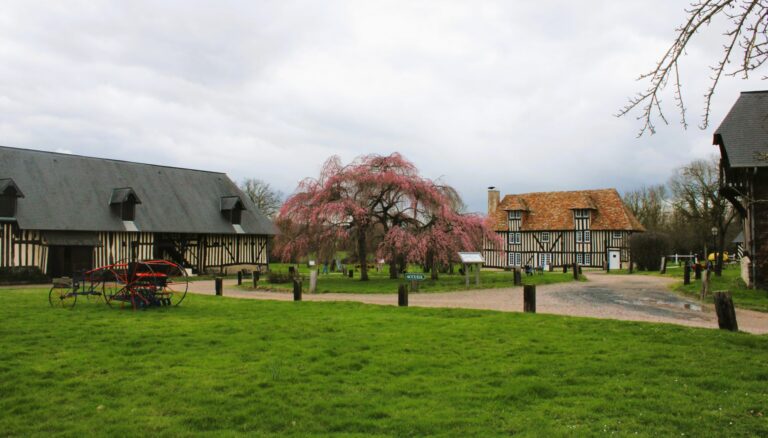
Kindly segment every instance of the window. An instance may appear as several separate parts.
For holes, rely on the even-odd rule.
[[[622,232],[620,231],[613,231],[612,235],[613,239],[621,239],[622,237]]]
[[[508,256],[508,261],[510,266],[520,266],[521,264],[521,253],[509,253]]]
[[[551,263],[551,254],[547,253],[542,253],[539,255],[540,265],[540,266],[544,267],[545,266],[549,266]]]
[[[591,265],[591,254],[587,253],[588,254],[584,254],[584,264],[587,265]]]
[[[581,231],[576,231],[575,234],[575,239],[577,243],[581,243],[583,240],[583,232]]]
[[[588,219],[589,217],[589,210],[585,209],[579,209],[575,210],[575,218],[578,219]]]
[[[519,232],[510,232],[508,236],[508,240],[509,244],[520,244],[521,242],[521,233]]]
[[[122,221],[135,221],[135,213],[136,197],[130,194],[125,201],[120,204],[121,216]]]
[[[522,216],[522,211],[518,210],[513,210],[508,213],[509,220],[520,220]]]
[[[591,242],[591,231],[587,230],[586,229],[583,233],[583,239],[584,243],[588,243]]]
[[[579,265],[583,264],[583,254],[581,253],[577,253],[576,256],[576,260]]]
[[[545,243],[549,242],[550,236],[549,232],[542,232],[541,237],[541,242]]]
[[[16,203],[16,196],[4,195],[0,195],[0,217],[4,217],[8,218],[15,217]]]

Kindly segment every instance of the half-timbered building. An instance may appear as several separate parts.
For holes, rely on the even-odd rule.
[[[132,259],[167,259],[179,263],[195,272],[225,270],[229,267],[268,265],[268,238],[275,233],[273,225],[225,173],[188,169],[6,147],[0,147],[0,268],[35,267],[49,276],[69,275],[73,272]]]
[[[768,91],[743,92],[714,134],[713,143],[719,147],[721,155],[720,168],[720,191],[733,205],[740,215],[743,228],[743,240],[742,277],[746,284],[760,288],[768,288]]]
[[[590,267],[608,267],[615,269],[626,267],[631,258],[629,251],[629,238],[634,233],[644,231],[643,227],[624,205],[615,189],[531,193],[507,195],[501,200],[499,190],[490,187],[488,194],[488,215],[493,219],[496,231],[504,241],[500,248],[487,241],[484,251],[486,266],[499,268],[527,266],[538,267],[550,267],[577,264]]]

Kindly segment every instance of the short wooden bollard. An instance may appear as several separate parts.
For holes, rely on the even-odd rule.
[[[701,280],[702,274],[702,268],[700,263],[696,263],[695,266],[694,270],[695,276],[695,280]]]
[[[318,272],[316,269],[314,269],[310,271],[309,293],[315,293],[317,288],[317,284]]]
[[[302,301],[302,284],[300,280],[298,279],[294,279],[293,282],[293,297],[294,301]]]
[[[576,280],[578,280],[579,272],[579,268],[577,263],[573,263],[572,270],[573,268],[573,278]]]
[[[398,286],[398,306],[403,307],[407,307],[408,305],[408,292],[407,285],[403,284],[402,284]]]
[[[714,293],[714,300],[715,308],[718,319],[718,324],[720,329],[734,331],[738,331],[736,316],[731,294],[729,291],[719,291]]]
[[[532,313],[536,313],[536,289],[535,285],[525,285],[523,293],[524,301],[524,312]]]
[[[351,268],[348,272],[348,276],[349,278],[353,278],[354,271]]]
[[[253,271],[252,273],[252,277],[253,287],[256,288],[259,280],[260,274],[260,272],[258,271]]]
[[[237,274],[237,284],[238,286],[242,285],[242,279],[243,275],[242,271],[238,271]]]
[[[690,264],[686,263],[685,267],[684,268],[684,285],[686,285],[690,284],[690,280],[691,268]]]
[[[565,275],[568,271],[568,267],[567,265],[563,265],[563,272]]]
[[[513,285],[518,286],[522,285],[522,277],[521,270],[520,268],[516,268],[513,273]]]
[[[702,302],[705,298],[709,291],[709,284],[711,276],[711,272],[710,269],[706,269],[703,274],[702,286],[701,297]]]
[[[215,277],[215,295],[218,296],[222,296],[223,294],[223,279],[220,277]]]

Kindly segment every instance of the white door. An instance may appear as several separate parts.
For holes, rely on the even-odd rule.
[[[620,269],[621,263],[620,254],[620,250],[609,249],[608,251],[609,261],[609,269],[613,270],[614,269]]]

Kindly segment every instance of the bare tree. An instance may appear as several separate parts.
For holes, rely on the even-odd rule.
[[[626,192],[622,197],[624,203],[640,222],[648,231],[663,231],[667,228],[669,217],[669,212],[667,196],[667,189],[663,184],[649,186],[643,186],[638,189]]]
[[[245,178],[239,185],[240,189],[245,193],[264,215],[273,220],[282,205],[283,193],[272,188],[270,184],[258,179],[252,178]]]
[[[637,136],[642,136],[646,131],[655,134],[654,115],[668,125],[667,119],[662,110],[661,94],[669,82],[673,82],[675,103],[681,116],[681,125],[687,129],[686,108],[682,94],[679,70],[679,62],[692,38],[715,18],[725,16],[729,23],[724,36],[723,54],[714,66],[711,66],[711,84],[705,95],[705,106],[700,129],[706,129],[709,124],[711,101],[717,86],[723,75],[728,76],[739,76],[744,79],[748,78],[750,73],[761,67],[768,57],[768,2],[764,0],[696,0],[685,10],[688,19],[676,29],[676,38],[651,71],[640,76],[637,80],[649,82],[648,88],[629,99],[629,103],[620,110],[617,116],[623,116],[636,109],[642,113],[637,117],[643,124]],[[733,63],[734,69],[726,70],[726,65]]]
[[[732,205],[719,191],[718,170],[718,161],[715,156],[708,160],[696,160],[685,166],[681,167],[671,179],[669,184],[673,197],[673,203],[674,213],[689,230],[693,230],[692,237],[705,246],[710,240],[712,226],[716,227],[718,232],[714,250],[715,254],[722,254],[725,243],[726,234],[736,215]],[[722,267],[722,257],[716,257],[716,275],[721,275]]]

